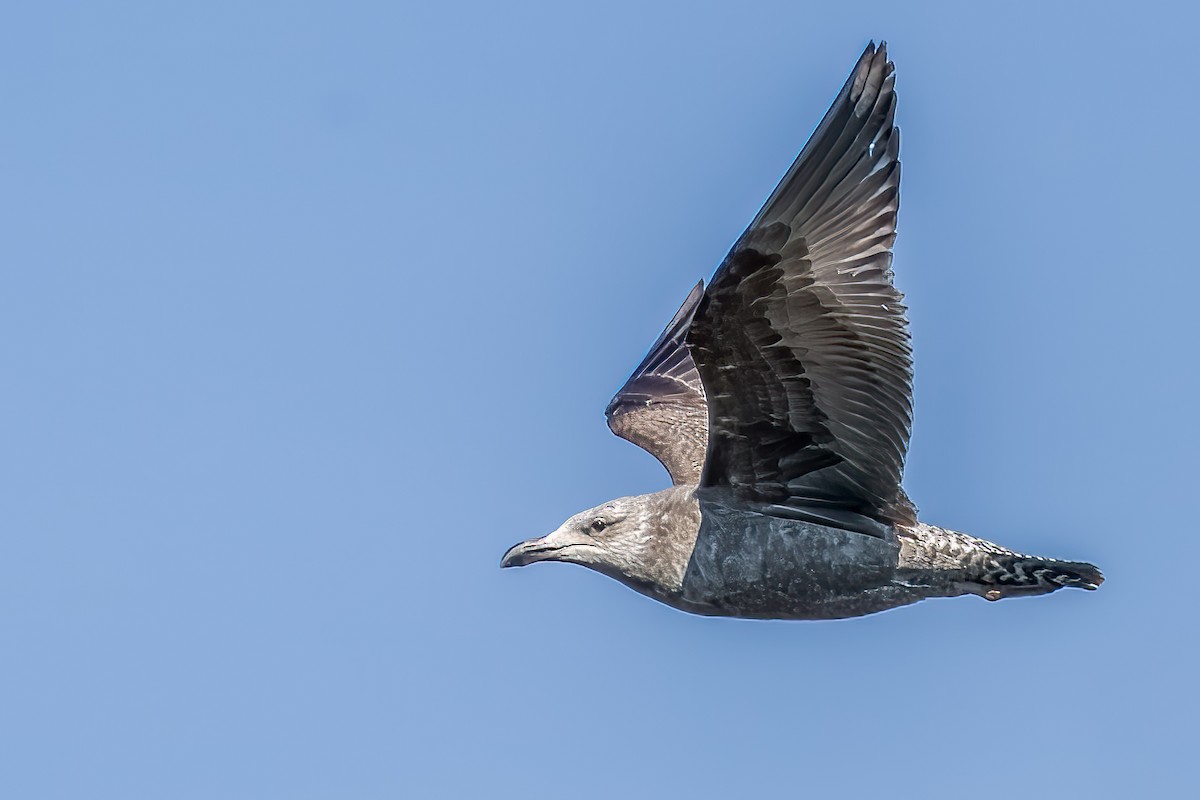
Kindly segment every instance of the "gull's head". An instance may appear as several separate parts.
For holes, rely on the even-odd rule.
[[[549,535],[521,542],[509,549],[502,558],[501,567],[523,566],[540,561],[560,561],[580,564],[622,579],[639,577],[649,559],[657,521],[660,516],[656,511],[655,495],[645,495],[614,500],[574,515]]]

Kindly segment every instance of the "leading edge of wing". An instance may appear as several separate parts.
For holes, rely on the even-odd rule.
[[[613,433],[649,451],[669,470],[675,483],[697,482],[707,439],[707,408],[700,376],[686,343],[687,332],[704,294],[704,282],[699,281],[620,390],[613,397],[605,411],[608,424]]]
[[[702,279],[693,288],[682,305],[650,348],[646,355],[608,405],[605,412],[611,425],[613,417],[645,404],[647,400],[658,400],[697,396],[703,399],[703,390],[698,371],[686,345],[686,334],[705,290]]]

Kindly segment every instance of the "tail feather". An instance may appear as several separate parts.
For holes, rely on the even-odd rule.
[[[1045,594],[1067,586],[1095,591],[1105,579],[1096,566],[1086,562],[1063,561],[1055,559],[1013,555],[995,559],[995,565],[974,580],[984,588],[983,596],[991,601],[1003,597]]]
[[[1105,580],[1099,569],[1090,563],[1061,560],[1023,555],[986,540],[956,531],[920,523],[898,530],[901,549],[900,566],[926,576],[942,575],[960,593],[972,593],[993,601],[1006,597],[1046,594],[1065,587],[1094,590]]]

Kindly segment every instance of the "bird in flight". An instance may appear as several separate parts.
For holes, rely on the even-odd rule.
[[[1104,579],[1095,565],[1024,555],[980,538],[921,522],[901,483],[912,420],[912,348],[903,296],[893,285],[892,268],[900,174],[894,67],[883,44],[870,44],[798,157],[705,287],[700,282],[605,411],[611,430],[654,455],[669,472],[674,486],[656,493],[620,498],[577,514],[552,533],[514,545],[502,558],[503,568],[554,560],[584,565],[677,609],[699,614],[764,619],[826,619],[859,616],[935,597],[975,595],[990,599],[1047,594],[1063,587],[1096,588]]]

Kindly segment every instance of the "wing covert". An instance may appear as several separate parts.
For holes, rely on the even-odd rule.
[[[610,429],[617,435],[641,447],[656,457],[670,473],[674,484],[698,483],[707,443],[707,407],[700,377],[686,343],[687,331],[703,294],[703,281],[696,285],[630,377],[609,403],[605,413]]]

